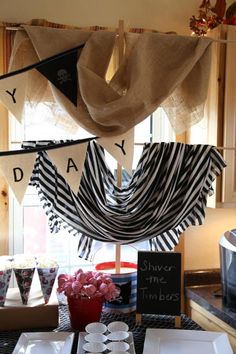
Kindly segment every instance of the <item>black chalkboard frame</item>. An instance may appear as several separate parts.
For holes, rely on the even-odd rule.
[[[177,252],[165,252],[143,251],[138,251],[137,285],[137,307],[136,314],[154,314],[180,316],[181,310],[181,253]]]

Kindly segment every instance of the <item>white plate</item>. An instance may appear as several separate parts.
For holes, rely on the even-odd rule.
[[[119,321],[115,321],[110,323],[109,323],[107,327],[110,332],[122,331],[126,331],[126,333],[129,329],[129,327],[125,322]]]
[[[107,344],[107,348],[111,351],[125,351],[129,350],[130,345],[128,343],[124,342],[110,342],[108,343]]]
[[[192,330],[170,329],[147,329],[145,338],[143,354],[200,354],[234,354],[231,347],[226,333],[203,331]]]
[[[83,347],[86,342],[85,340],[85,336],[88,334],[85,332],[80,332],[79,334],[77,350],[77,354],[84,354],[84,350]],[[130,347],[127,354],[135,354],[135,349],[134,345],[133,336],[132,332],[127,332],[129,333],[129,337],[127,339],[127,343],[128,343]],[[201,354],[203,354],[202,352]]]
[[[107,326],[100,322],[93,322],[89,324],[85,327],[85,331],[88,333],[105,333],[107,330]]]
[[[12,354],[59,354],[70,353],[72,346],[73,342],[74,334],[70,332],[27,332],[21,334]]]
[[[108,340],[115,341],[121,341],[127,339],[129,335],[129,333],[124,331],[115,331],[117,332],[112,332],[107,335]]]

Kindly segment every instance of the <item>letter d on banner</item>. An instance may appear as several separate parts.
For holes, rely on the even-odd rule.
[[[18,182],[22,180],[24,175],[23,170],[21,168],[17,167],[15,167],[14,169],[13,167],[14,182]]]
[[[36,153],[22,153],[20,154],[11,155],[5,156],[0,156],[0,169],[10,186],[13,192],[19,203],[21,203],[23,199],[25,192],[29,182],[30,177],[32,173],[33,168],[36,157]]]

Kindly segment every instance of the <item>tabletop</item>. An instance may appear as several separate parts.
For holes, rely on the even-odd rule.
[[[166,328],[175,329],[175,317],[167,315],[149,315],[143,314],[141,324],[137,324],[136,321],[135,313],[128,314],[103,312],[100,321],[107,325],[113,321],[123,321],[127,323],[129,327],[129,331],[133,333],[136,354],[142,354],[145,336],[146,328]],[[59,326],[56,328],[44,328],[31,330],[27,329],[24,329],[12,331],[1,331],[0,336],[0,354],[10,354],[12,353],[19,338],[22,332],[36,332],[59,331],[66,331],[71,332],[70,321],[68,316],[67,305],[61,304],[59,307]],[[202,330],[198,325],[185,315],[181,315],[181,327],[184,331],[186,329],[195,330]],[[79,332],[75,332],[75,336],[71,354],[76,354],[78,341]]]

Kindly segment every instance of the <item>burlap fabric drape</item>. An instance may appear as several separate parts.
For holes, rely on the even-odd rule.
[[[143,120],[161,104],[166,111],[173,127],[179,133],[198,121],[203,117],[203,107],[207,93],[210,63],[211,39],[158,33],[125,33],[126,51],[123,62],[115,74],[108,83],[105,78],[107,70],[114,48],[116,40],[116,33],[105,31],[89,32],[73,29],[59,29],[36,26],[24,26],[25,30],[17,33],[11,61],[10,70],[15,70],[23,66],[31,64],[86,42],[77,64],[79,89],[78,93],[77,108],[66,97],[38,73],[34,70],[29,72],[28,100],[32,101],[51,100],[51,96],[75,121],[89,132],[98,136],[119,135],[130,129]]]

